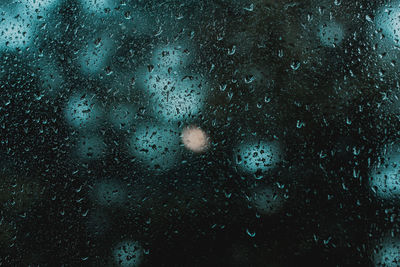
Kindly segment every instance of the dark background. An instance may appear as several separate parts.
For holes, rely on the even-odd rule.
[[[384,144],[398,140],[399,119],[395,113],[385,112],[381,93],[394,97],[397,89],[397,72],[380,65],[372,47],[380,44],[379,32],[370,30],[373,25],[364,18],[372,15],[384,2],[342,0],[339,6],[330,1],[280,1],[256,0],[252,11],[244,10],[252,3],[244,1],[127,1],[118,4],[111,14],[96,18],[85,12],[77,1],[67,0],[56,7],[48,18],[39,20],[42,25],[29,49],[5,50],[1,53],[0,113],[1,163],[0,196],[0,266],[109,266],[113,246],[122,239],[139,240],[147,253],[142,266],[368,266],[372,264],[374,246],[388,231],[398,232],[398,205],[392,201],[382,201],[374,196],[368,184],[369,171]],[[114,96],[106,90],[121,82],[119,73],[147,65],[147,55],[155,46],[189,38],[196,44],[197,52],[191,70],[203,70],[212,88],[208,95],[205,110],[186,121],[169,123],[181,129],[187,124],[197,124],[208,133],[212,144],[204,154],[183,154],[186,161],[165,172],[153,173],[125,152],[121,143],[126,134],[116,131],[105,122],[99,129],[110,150],[101,160],[82,162],[73,156],[74,140],[80,130],[67,126],[63,113],[67,99],[79,88],[88,89],[105,102],[125,100],[127,96]],[[107,68],[94,75],[82,75],[76,65],[77,51],[102,33],[114,33],[117,25],[126,22],[126,12],[139,9],[147,13],[158,27],[146,34],[124,30],[116,43],[117,52],[107,64]],[[278,139],[284,146],[284,160],[273,170],[255,175],[244,174],[236,168],[232,152],[239,141],[253,135]],[[120,207],[105,207],[100,210],[109,219],[103,224],[92,226],[86,214],[99,210],[89,197],[92,183],[106,177],[117,179],[128,189],[133,200]],[[279,183],[281,192],[286,198],[283,208],[274,214],[257,216],[255,209],[246,202],[244,196],[255,183],[273,185]],[[44,54],[63,70],[65,80],[55,97],[41,96],[43,89],[34,63]],[[344,27],[346,35],[338,47],[322,47],[316,33],[319,22],[331,13]],[[146,109],[146,102],[135,87],[136,74],[132,71],[132,89],[127,93],[145,120],[155,120]],[[249,84],[244,80],[260,72],[263,78]],[[246,234],[247,228],[256,233],[253,238]],[[232,56],[228,52],[234,44],[237,50]],[[298,63],[300,67],[294,71],[291,65]],[[222,84],[228,85],[224,92],[219,89]],[[297,128],[299,121],[306,126]],[[156,35],[160,27],[164,33]]]

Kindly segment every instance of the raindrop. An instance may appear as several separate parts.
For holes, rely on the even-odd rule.
[[[246,232],[249,236],[253,238],[254,236],[255,238],[256,232],[254,231],[252,231],[247,228],[246,231]]]
[[[292,62],[290,66],[291,66],[292,69],[296,71],[297,70],[300,68],[301,63],[298,61],[296,60]]]
[[[228,55],[234,55],[236,51],[236,47],[234,44],[233,47],[230,49],[228,49]]]

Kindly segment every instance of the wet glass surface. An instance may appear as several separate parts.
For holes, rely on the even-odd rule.
[[[400,260],[400,99],[399,73],[400,1],[308,0],[304,1],[282,0],[147,1],[141,0],[1,0],[0,8],[0,266],[400,266]]]

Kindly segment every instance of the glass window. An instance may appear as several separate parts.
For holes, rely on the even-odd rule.
[[[1,0],[0,8],[0,266],[343,266],[400,266],[400,87],[399,82],[400,0],[307,0],[212,0]]]

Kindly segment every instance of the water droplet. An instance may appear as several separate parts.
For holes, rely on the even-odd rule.
[[[230,49],[228,49],[228,55],[232,55],[235,54],[236,50],[236,46],[234,44],[233,47]]]
[[[244,79],[245,83],[248,84],[252,83],[255,79],[256,78],[252,75],[247,75]]]
[[[254,10],[254,4],[252,3],[249,7],[245,7],[244,10],[251,12]]]
[[[131,19],[131,15],[130,11],[126,11],[124,14],[125,18],[127,19]]]
[[[341,0],[334,0],[334,4],[337,6],[341,5]]]
[[[82,215],[84,217],[86,217],[89,211],[89,209],[85,211]]]
[[[327,240],[323,240],[324,245],[327,245],[331,239],[331,238],[330,236]]]
[[[296,71],[297,70],[298,70],[301,64],[299,61],[296,60],[292,62],[291,65],[290,65],[292,69]]]
[[[254,230],[254,232],[249,230],[247,227],[246,232],[250,237],[255,237],[256,233]]]
[[[305,123],[299,120],[298,119],[296,127],[299,128],[301,128],[305,126]]]

